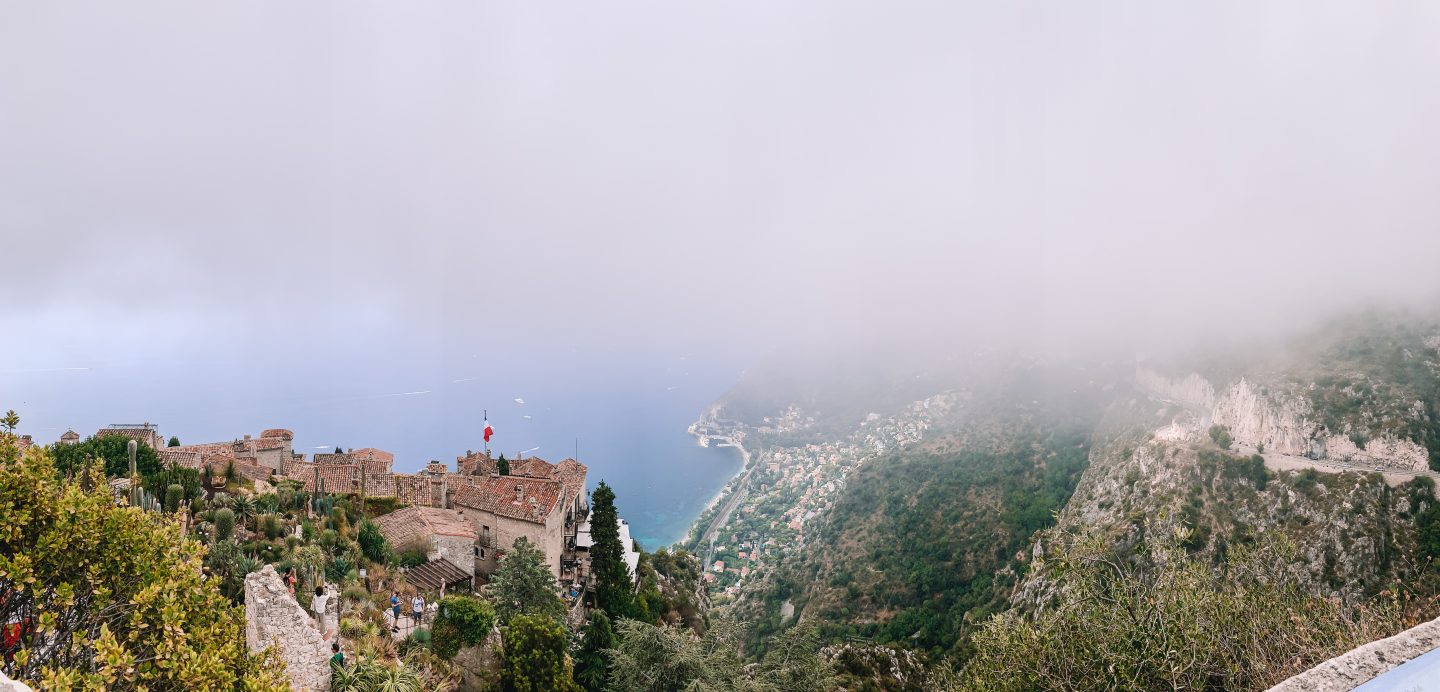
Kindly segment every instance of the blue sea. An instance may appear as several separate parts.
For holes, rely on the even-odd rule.
[[[166,437],[177,436],[185,443],[223,441],[277,426],[294,430],[296,451],[311,454],[341,448],[376,447],[396,453],[396,471],[416,471],[433,458],[454,466],[456,455],[483,448],[482,419],[486,412],[496,432],[490,448],[509,457],[538,456],[553,461],[576,455],[587,466],[590,489],[603,479],[615,489],[621,516],[630,522],[633,536],[650,551],[681,540],[697,515],[742,465],[736,449],[699,447],[685,428],[736,381],[743,364],[722,358],[576,346],[565,347],[434,349],[417,357],[415,348],[373,354],[360,343],[334,340],[349,345],[327,349],[322,359],[309,349],[283,354],[243,353],[203,358],[157,358],[87,362],[87,370],[0,372],[1,408],[15,408],[22,417],[21,430],[48,444],[70,427],[86,437],[105,424],[154,422]]]

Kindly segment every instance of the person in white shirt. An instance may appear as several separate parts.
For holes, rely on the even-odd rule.
[[[417,627],[422,621],[425,602],[418,592],[412,597],[412,619]]]
[[[330,596],[326,594],[323,586],[316,586],[315,595],[312,601],[312,609],[315,614],[317,622],[323,638],[328,638],[327,616],[326,612]]]

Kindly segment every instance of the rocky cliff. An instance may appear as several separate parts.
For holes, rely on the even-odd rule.
[[[1350,426],[1345,430],[1331,430],[1321,422],[1308,398],[1265,387],[1242,377],[1237,381],[1223,385],[1222,393],[1216,397],[1214,385],[1195,372],[1174,380],[1143,366],[1137,368],[1135,380],[1138,389],[1159,404],[1177,404],[1185,408],[1156,430],[1162,438],[1175,442],[1200,442],[1211,424],[1222,426],[1239,446],[1285,455],[1356,462],[1367,465],[1380,464],[1390,468],[1420,470],[1429,469],[1429,452],[1414,440],[1397,437],[1394,432],[1382,432],[1373,437]]]

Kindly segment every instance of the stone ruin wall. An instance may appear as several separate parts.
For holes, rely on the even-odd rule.
[[[330,689],[331,680],[330,649],[310,615],[296,601],[272,565],[266,565],[262,570],[247,575],[245,582],[246,644],[253,654],[273,647],[285,663],[288,677],[294,690],[317,692]]]

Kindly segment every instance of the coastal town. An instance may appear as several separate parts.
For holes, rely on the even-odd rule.
[[[733,445],[745,450],[745,466],[695,523],[687,543],[693,552],[703,556],[704,580],[718,606],[743,598],[747,588],[765,576],[785,552],[801,549],[814,524],[819,521],[855,470],[880,456],[920,441],[935,421],[953,411],[959,398],[949,391],[913,402],[892,415],[868,414],[855,430],[836,439],[812,441],[817,419],[792,405],[752,426],[722,417],[723,406],[712,407],[689,430],[703,444]]]

